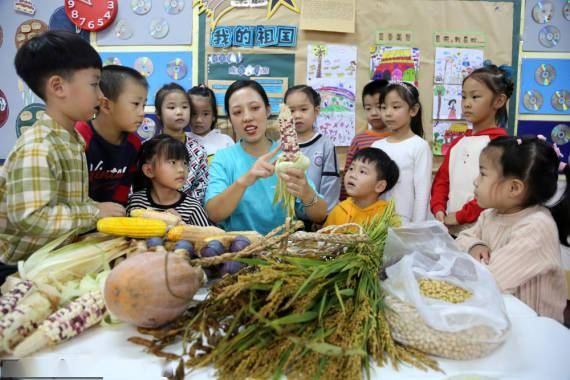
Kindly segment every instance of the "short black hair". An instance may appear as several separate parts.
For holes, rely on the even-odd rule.
[[[261,97],[266,107],[270,107],[269,99],[266,92],[262,86],[257,82],[253,80],[238,80],[231,84],[227,90],[224,99],[224,107],[229,120],[230,118],[229,105],[229,101],[232,95],[239,90],[246,88],[250,88],[257,92]]]
[[[389,83],[387,80],[383,79],[377,79],[371,81],[365,85],[362,91],[362,101],[364,104],[364,97],[367,96],[373,96],[377,94],[381,94],[388,85]]]
[[[386,180],[387,185],[383,193],[393,189],[399,178],[399,169],[396,163],[381,149],[369,147],[359,150],[353,158],[353,162],[360,160],[360,161],[373,163],[376,170],[378,180]]]
[[[184,88],[180,85],[174,82],[167,84],[163,85],[157,92],[155,96],[155,113],[161,120],[162,116],[162,112],[161,108],[165,98],[169,94],[175,92],[181,92],[185,95],[190,105],[190,101],[189,96]]]
[[[129,67],[117,65],[108,65],[103,67],[101,72],[100,87],[102,92],[105,97],[113,101],[116,101],[124,89],[124,84],[127,79],[130,79],[142,86],[148,91],[148,83],[144,76],[143,76],[136,70]]]
[[[218,118],[218,114],[217,105],[215,94],[212,89],[201,83],[200,85],[192,87],[187,93],[190,98],[190,104],[192,108],[191,96],[194,95],[209,98],[211,106],[212,112],[212,121],[211,130],[215,129],[216,123]],[[191,113],[196,113],[193,109]]]
[[[86,41],[77,34],[63,30],[52,30],[34,37],[28,41],[17,51],[14,62],[17,73],[32,91],[45,101],[45,84],[49,77],[57,75],[67,79],[71,78],[75,71],[92,68],[97,69],[102,69],[102,61],[96,50]]]

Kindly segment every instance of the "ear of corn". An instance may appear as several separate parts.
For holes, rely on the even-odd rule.
[[[34,331],[43,320],[50,315],[54,308],[52,303],[42,292],[36,291],[17,304],[13,311],[5,315],[0,322],[0,352],[10,352],[12,348]]]
[[[21,358],[50,345],[54,345],[78,335],[92,326],[100,322],[103,318],[106,310],[103,297],[100,291],[96,290],[85,294],[61,308],[44,320],[37,330],[18,345],[13,352],[14,356]]]
[[[99,220],[97,224],[98,231],[112,235],[124,236],[134,238],[140,238],[161,237],[166,235],[167,225],[163,220],[151,219],[136,217],[107,217]]]
[[[203,227],[201,226],[183,225],[185,226],[176,226],[171,228],[168,232],[168,239],[172,241],[187,240],[195,244],[199,242],[203,242],[207,238],[211,237],[225,234],[225,231],[219,228],[212,226]]]
[[[151,219],[155,219],[164,221],[167,225],[171,226],[176,225],[184,223],[183,222],[180,216],[175,215],[168,212],[163,212],[150,209],[144,209],[135,209],[130,212],[130,217],[137,217]]]
[[[299,145],[292,115],[290,109],[285,105],[281,105],[278,121],[279,127],[282,153],[277,160],[276,165],[276,170],[281,170],[290,167],[303,169],[305,172],[310,164],[310,160],[301,153]],[[295,197],[288,192],[286,184],[278,177],[278,182],[276,187],[273,204],[281,203],[287,217],[291,218],[295,218]]]
[[[31,292],[34,286],[32,282],[27,280],[24,280],[17,283],[7,294],[3,295],[0,299],[0,319],[7,314],[13,311],[16,307],[19,302]]]

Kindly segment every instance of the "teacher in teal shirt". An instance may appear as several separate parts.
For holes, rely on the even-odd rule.
[[[280,152],[280,144],[269,139],[265,136],[270,110],[269,100],[265,91],[257,82],[250,80],[241,80],[233,83],[226,92],[224,102],[226,113],[240,141],[235,145],[218,151],[211,163],[208,186],[205,199],[205,209],[210,219],[228,231],[245,230],[254,230],[264,235],[285,222],[286,214],[280,204],[272,205],[278,174],[286,185],[289,192],[296,197],[296,213],[316,223],[322,223],[326,217],[327,204],[314,188],[301,169],[289,168],[276,174],[273,162]]]

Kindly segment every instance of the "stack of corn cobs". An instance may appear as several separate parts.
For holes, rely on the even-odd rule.
[[[211,288],[208,298],[172,323],[161,328],[139,329],[144,334],[153,335],[153,339],[131,338],[131,342],[146,346],[152,354],[180,360],[179,375],[183,374],[183,367],[214,366],[221,379],[277,378],[284,374],[290,378],[323,378],[360,379],[364,373],[370,375],[371,359],[380,364],[405,362],[422,369],[437,368],[437,364],[421,352],[394,342],[385,316],[384,295],[378,276],[381,269],[383,249],[388,227],[399,224],[392,202],[382,217],[376,219],[358,233],[354,233],[354,225],[346,225],[344,230],[322,230],[316,233],[296,232],[290,227],[282,226],[282,234],[264,240],[257,258],[239,258],[242,263],[252,265],[235,274],[224,277]],[[178,337],[183,337],[183,352],[178,356],[162,350]]]

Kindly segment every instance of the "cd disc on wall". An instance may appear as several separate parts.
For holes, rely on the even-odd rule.
[[[552,65],[548,64],[542,64],[536,69],[534,78],[536,82],[541,85],[546,86],[550,85],[556,77],[556,70]]]
[[[152,5],[151,0],[132,0],[131,3],[131,9],[135,14],[139,15],[143,15],[149,12],[151,8]]]
[[[532,12],[532,17],[535,22],[541,24],[547,24],[551,22],[553,16],[554,10],[554,6],[552,2],[548,1],[540,1],[533,7]]]
[[[537,91],[535,90],[531,90],[526,92],[523,98],[523,103],[525,108],[530,111],[538,111],[542,106],[543,102],[543,98],[541,94]]]
[[[544,27],[540,30],[538,38],[541,45],[548,48],[553,48],[559,43],[560,39],[560,32],[558,28],[552,25],[549,25]]]
[[[570,21],[570,2],[567,2],[563,8],[562,11],[563,17],[568,21]]]
[[[149,32],[152,37],[156,39],[161,39],[165,37],[168,33],[169,31],[169,26],[166,20],[162,18],[160,18],[152,20],[149,26]]]
[[[103,62],[103,66],[112,65],[122,65],[122,63],[118,57],[107,57]]]
[[[560,91],[555,91],[551,99],[551,103],[552,107],[559,111],[568,111],[570,108],[570,92],[565,90],[558,90]]]
[[[184,8],[184,0],[164,0],[164,8],[167,13],[171,15],[176,15],[180,13],[181,13]]]
[[[569,126],[565,124],[558,124],[552,129],[551,133],[551,137],[553,142],[560,146],[565,144],[569,142],[570,140],[570,126]]]
[[[138,71],[145,77],[149,77],[153,72],[154,68],[153,63],[151,59],[147,57],[140,57],[136,59],[134,64],[134,68]]]
[[[167,73],[170,78],[174,80],[178,80],[182,79],[186,76],[187,72],[187,68],[186,65],[182,59],[178,58],[171,60],[167,65]]]

